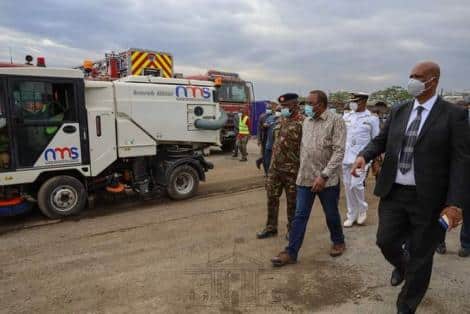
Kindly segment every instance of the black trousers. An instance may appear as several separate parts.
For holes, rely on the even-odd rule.
[[[379,224],[377,234],[377,243],[386,259],[395,267],[405,271],[405,283],[398,297],[397,304],[399,308],[406,306],[413,311],[418,307],[427,290],[431,277],[434,253],[439,239],[442,235],[443,231],[438,222],[440,205],[428,206],[422,205],[418,200],[415,188],[398,185],[394,185],[388,196],[380,200],[379,209]],[[407,240],[410,256],[408,261],[404,259],[402,244]]]

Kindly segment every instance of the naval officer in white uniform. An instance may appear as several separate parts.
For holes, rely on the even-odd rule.
[[[367,174],[367,168],[361,172],[359,177],[355,177],[351,175],[351,168],[358,154],[373,138],[379,134],[380,126],[378,117],[372,114],[367,108],[368,93],[352,93],[352,98],[349,104],[351,111],[344,114],[344,118],[347,129],[347,135],[345,153],[342,166],[343,174],[343,182],[345,187],[345,191],[347,207],[347,218],[344,222],[344,227],[352,227],[355,222],[360,225],[366,222],[368,205],[365,200],[364,185],[364,181]]]

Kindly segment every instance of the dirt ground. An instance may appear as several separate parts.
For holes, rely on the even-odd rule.
[[[199,193],[194,199],[176,202],[165,199],[143,202],[123,197],[99,202],[94,209],[88,209],[78,217],[61,221],[48,221],[37,213],[15,218],[0,218],[0,313],[395,313],[395,302],[399,289],[389,286],[390,267],[384,260],[375,244],[377,199],[371,195],[373,180],[368,181],[367,196],[370,206],[368,225],[345,230],[348,249],[344,256],[334,259],[328,256],[330,242],[322,211],[317,202],[312,214],[298,264],[274,270],[268,260],[285,246],[285,201],[281,201],[280,220],[280,236],[258,241],[254,235],[263,227],[266,220],[266,200],[262,173],[254,165],[257,149],[254,143],[250,143],[249,163],[242,163],[228,155],[215,152],[208,158],[215,163],[215,169],[207,174],[207,182],[201,184]],[[470,261],[458,257],[458,232],[454,231],[448,235],[448,255],[436,256],[431,286],[418,313],[470,313]],[[342,196],[341,209],[344,218],[345,207]]]

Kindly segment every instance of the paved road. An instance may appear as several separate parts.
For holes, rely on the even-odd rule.
[[[255,234],[265,223],[265,195],[262,176],[253,163],[256,147],[250,146],[250,163],[241,163],[226,155],[216,154],[209,157],[217,165],[195,199],[173,203],[164,199],[144,203],[129,199],[119,199],[102,203],[73,220],[47,222],[38,213],[13,219],[0,219],[0,313],[275,313],[395,313],[394,304],[398,290],[387,285],[391,269],[384,261],[374,243],[376,224],[376,199],[368,194],[371,207],[368,225],[346,230],[348,250],[344,256],[337,259],[329,258],[329,238],[321,208],[315,206],[298,264],[279,269],[272,269],[268,260],[286,244],[283,226],[279,237],[265,240],[255,240]],[[457,231],[449,235],[449,254],[435,258],[435,270],[430,288],[420,313],[469,313],[470,261],[457,257]],[[280,215],[282,227],[286,221],[284,203]]]

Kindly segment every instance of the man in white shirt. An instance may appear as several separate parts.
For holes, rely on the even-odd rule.
[[[344,228],[352,227],[355,222],[360,225],[366,222],[368,205],[365,199],[364,187],[364,183],[369,165],[367,166],[365,170],[360,172],[359,177],[352,176],[351,172],[351,168],[358,154],[373,138],[379,134],[380,129],[380,125],[378,117],[372,114],[367,108],[368,93],[353,93],[351,101],[349,105],[351,111],[344,114],[343,118],[345,122],[347,130],[347,137],[346,141],[345,154],[342,165],[343,181],[345,188],[345,192],[347,208],[347,218],[344,222]]]

